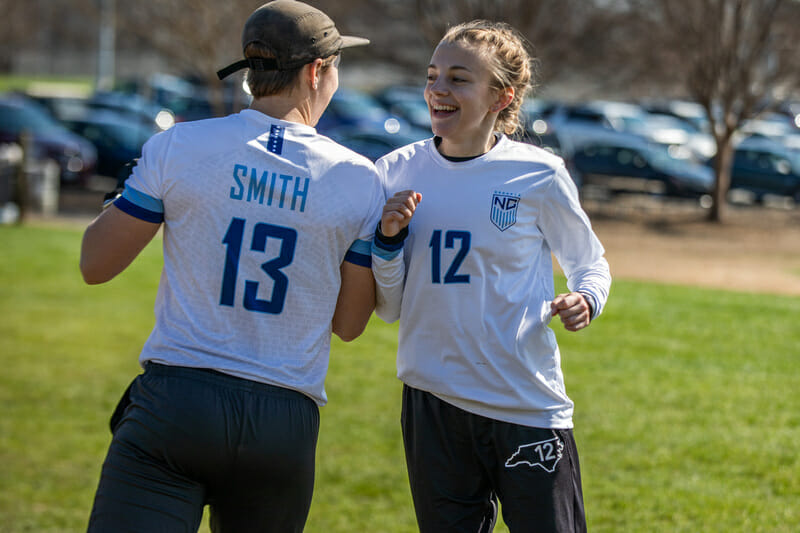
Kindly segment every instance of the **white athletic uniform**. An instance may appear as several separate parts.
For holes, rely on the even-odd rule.
[[[373,163],[317,133],[312,127],[275,119],[249,108],[228,117],[179,124],[148,141],[121,198],[114,205],[135,217],[164,224],[164,265],[155,305],[156,324],[139,357],[143,366],[147,361],[187,367],[209,368],[238,377],[300,391],[322,406],[326,401],[324,381],[328,365],[332,319],[340,287],[340,265],[345,260],[368,267],[370,263],[370,243],[385,200]]]
[[[397,365],[399,378],[407,385],[428,392],[461,409],[490,418],[532,427],[572,428],[573,403],[566,394],[555,335],[548,325],[551,317],[550,304],[554,297],[552,252],[565,272],[570,290],[584,292],[593,308],[593,318],[600,314],[608,296],[611,279],[603,248],[579,203],[578,192],[560,158],[534,146],[517,142],[501,136],[496,145],[485,155],[465,162],[451,162],[439,154],[432,139],[405,146],[381,158],[376,164],[388,198],[396,192],[409,189],[422,193],[422,200],[413,217],[403,251],[407,279],[402,294]],[[386,263],[372,257],[376,274]]]

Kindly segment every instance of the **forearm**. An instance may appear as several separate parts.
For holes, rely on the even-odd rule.
[[[593,264],[590,267],[580,271],[570,273],[567,284],[571,291],[577,292],[584,296],[591,309],[592,313],[591,318],[594,319],[600,315],[608,298],[612,279],[607,261],[601,257]]]
[[[336,307],[332,321],[332,331],[344,341],[349,342],[360,336],[364,330],[375,307],[376,296],[374,279],[370,268],[345,261],[341,267],[341,285]]]
[[[373,243],[372,254],[372,268],[375,279],[376,291],[376,304],[375,313],[387,323],[391,323],[399,319],[400,315],[405,275],[405,266],[403,258],[403,243],[407,230],[398,235],[388,239],[377,230]]]

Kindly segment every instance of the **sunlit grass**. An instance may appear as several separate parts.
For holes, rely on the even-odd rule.
[[[616,280],[605,314],[587,330],[572,335],[557,327],[568,391],[576,403],[575,432],[582,463],[585,500],[590,532],[704,531],[791,532],[800,521],[800,460],[796,451],[800,436],[800,375],[798,371],[800,298],[754,295]],[[80,229],[0,226],[0,355],[3,371],[0,375],[0,465],[0,532],[83,532],[110,434],[106,422],[122,390],[139,369],[135,359],[154,322],[152,309],[161,263],[160,243],[154,241],[120,278],[102,286],[84,286],[77,268]],[[407,484],[399,425],[400,389],[394,366],[396,327],[373,319],[365,335],[351,343],[334,342],[327,388],[330,402],[322,411],[315,494],[306,532],[414,532],[416,528]]]
[[[92,90],[92,81],[90,78],[78,76],[71,77],[38,75],[34,76],[18,75],[0,75],[0,92],[13,91],[52,92],[59,92],[70,95],[88,95]]]

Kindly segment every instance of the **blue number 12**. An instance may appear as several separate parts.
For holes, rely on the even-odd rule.
[[[280,253],[277,257],[261,264],[261,269],[273,282],[272,296],[267,300],[257,298],[259,281],[245,280],[245,287],[243,305],[249,311],[277,314],[281,313],[284,305],[289,280],[280,269],[292,263],[298,233],[291,228],[263,223],[257,223],[253,230],[250,251],[262,253],[266,252],[266,244],[269,237],[281,239]],[[221,305],[233,306],[246,221],[239,218],[233,218],[222,241],[227,247],[220,300]]]
[[[469,283],[470,279],[469,274],[458,274],[457,272],[470,249],[471,241],[471,234],[466,231],[460,231],[448,230],[445,234],[445,242],[444,247],[448,249],[454,248],[455,240],[459,240],[461,245],[458,251],[452,261],[444,277],[444,284],[457,283]],[[434,230],[429,245],[432,249],[431,256],[431,265],[432,283],[436,284],[441,283],[441,238],[442,230]]]

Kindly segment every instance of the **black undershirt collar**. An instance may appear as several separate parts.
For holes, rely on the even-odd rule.
[[[441,156],[449,161],[454,162],[464,162],[469,161],[482,156],[485,154],[481,154],[470,156],[466,156],[460,157],[450,156],[443,154],[439,152]],[[442,138],[438,136],[434,136],[434,142],[437,149],[441,143]],[[495,132],[495,145],[499,140],[499,134]]]

